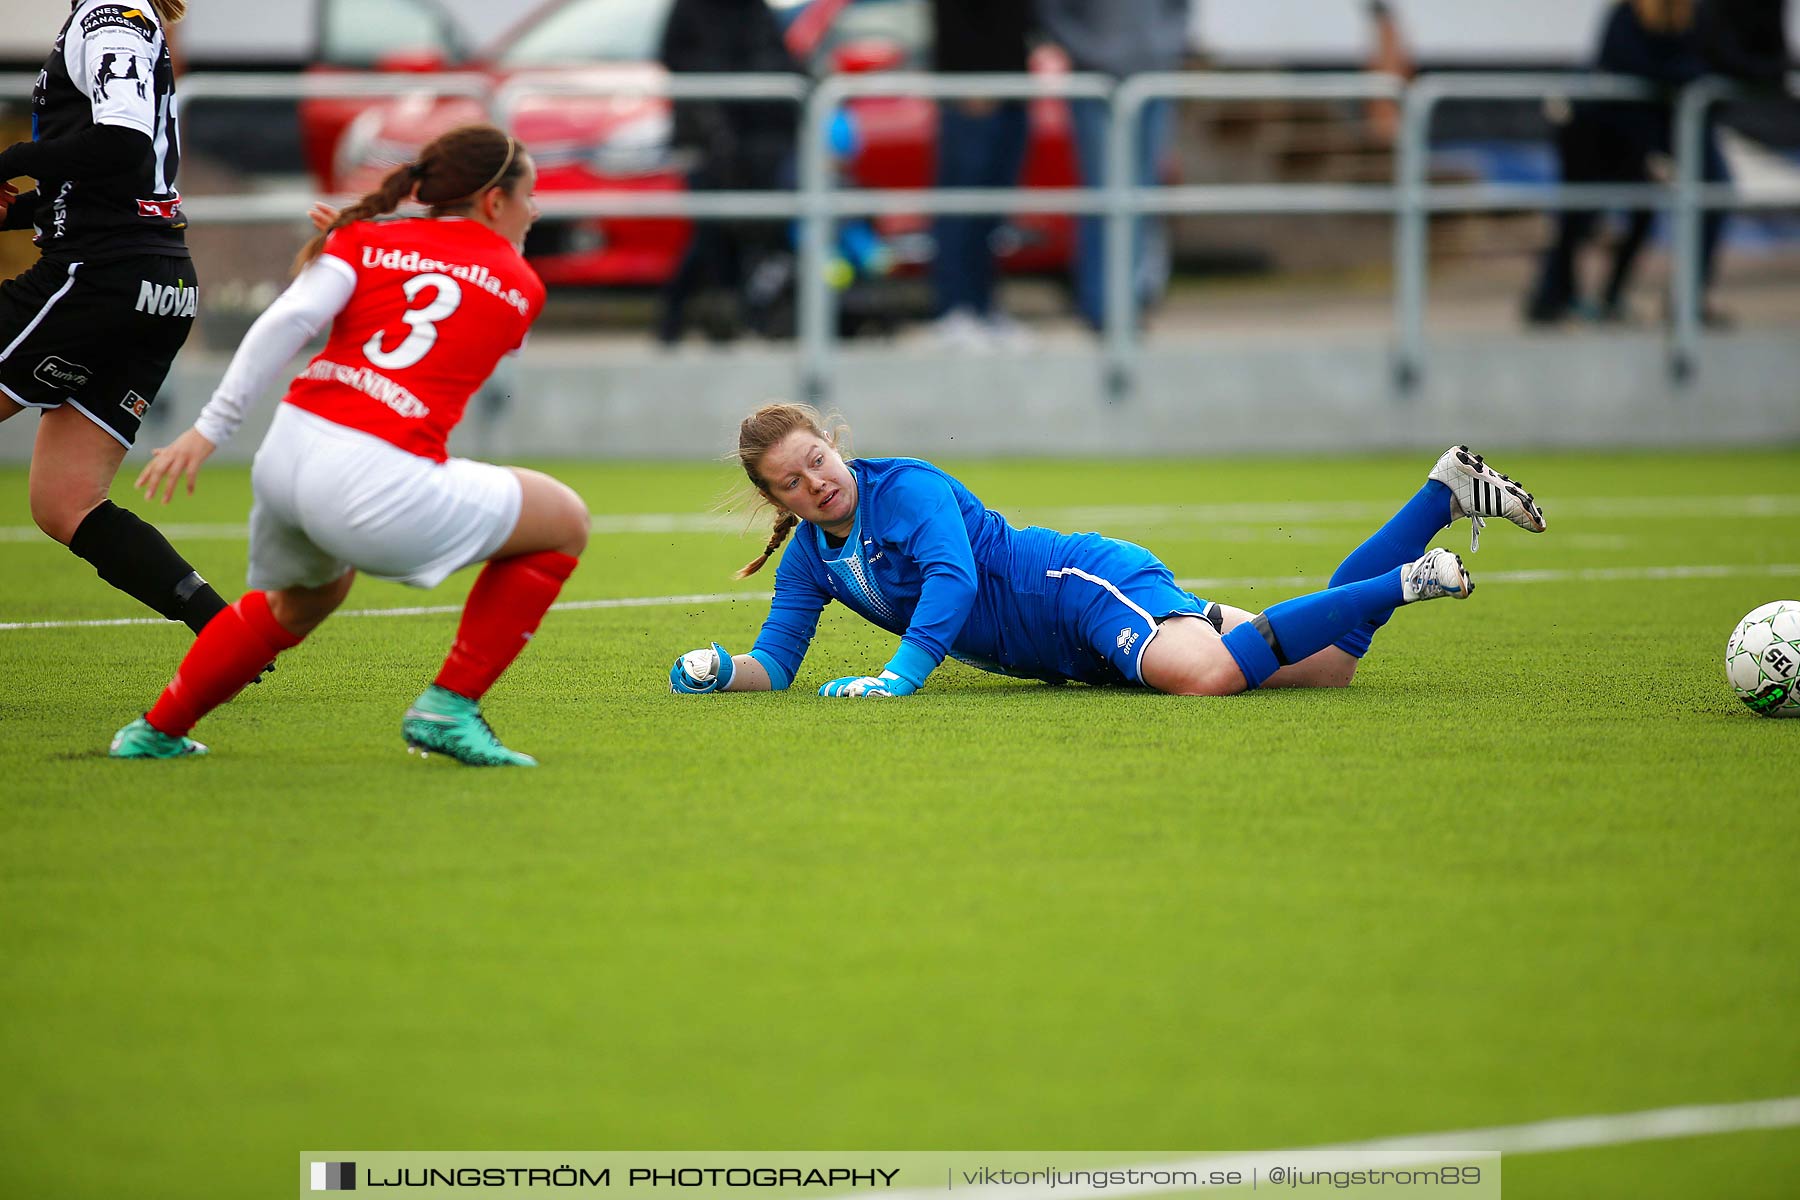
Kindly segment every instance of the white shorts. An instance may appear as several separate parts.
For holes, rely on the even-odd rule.
[[[248,586],[257,590],[323,586],[353,567],[366,574],[423,588],[433,587],[460,568],[490,558],[514,531],[521,508],[523,491],[516,475],[506,468],[456,457],[440,464],[401,449],[380,438],[335,423],[283,402],[256,456],[252,472],[254,502],[250,520]]]

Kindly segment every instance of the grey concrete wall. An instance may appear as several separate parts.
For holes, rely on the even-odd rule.
[[[1692,384],[1677,388],[1666,375],[1663,340],[1654,334],[1444,336],[1434,340],[1428,374],[1416,395],[1399,397],[1390,382],[1388,347],[1375,339],[1269,335],[1153,344],[1141,356],[1136,391],[1118,402],[1106,399],[1099,357],[1085,343],[1045,347],[1027,354],[949,355],[917,347],[846,347],[838,362],[830,401],[850,422],[865,453],[933,456],[1180,455],[1433,448],[1455,440],[1510,446],[1749,445],[1800,441],[1800,338],[1761,331],[1710,339]],[[738,420],[757,402],[796,393],[795,359],[788,350],[758,346],[668,354],[649,349],[595,349],[574,339],[533,344],[502,378],[503,404],[475,404],[453,444],[459,453],[490,457],[709,459],[730,450]],[[133,457],[185,428],[224,370],[225,356],[193,352],[178,361],[167,399]],[[0,425],[0,462],[27,459],[37,419],[26,414]],[[243,460],[253,453],[274,406],[270,396],[221,458]]]

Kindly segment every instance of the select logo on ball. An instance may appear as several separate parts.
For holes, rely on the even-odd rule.
[[[1741,619],[1728,641],[1725,660],[1727,678],[1739,698],[1758,715],[1774,717],[1800,717],[1800,694],[1796,694],[1796,675],[1800,670],[1800,601],[1782,600],[1760,606]]]

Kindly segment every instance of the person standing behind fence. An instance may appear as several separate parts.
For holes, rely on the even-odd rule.
[[[0,230],[35,225],[38,263],[0,285],[0,422],[30,408],[40,410],[29,481],[30,509],[39,528],[91,564],[102,579],[167,618],[200,632],[226,603],[156,529],[106,498],[110,486],[194,321],[199,301],[196,274],[185,243],[186,220],[175,184],[179,162],[175,78],[164,28],[184,16],[183,0],[154,0],[141,8],[84,0],[74,5],[32,92],[32,140],[0,149]],[[32,176],[37,188],[20,195],[5,181]]]
[[[1772,115],[1779,129],[1791,131],[1794,118],[1793,97],[1786,88],[1787,75],[1800,67],[1787,41],[1786,0],[1698,0],[1695,25],[1707,71],[1730,78],[1750,90],[1752,100],[1773,95],[1781,98],[1781,106]],[[1703,244],[1709,228],[1713,228],[1712,238],[1715,243],[1728,214],[1717,209],[1703,216]],[[1726,322],[1717,312],[1703,304],[1700,315],[1703,323],[1715,326]],[[1710,122],[1705,132],[1709,165],[1718,150]]]
[[[797,116],[792,102],[780,100],[683,100],[675,102],[675,144],[699,156],[687,179],[693,191],[773,189],[792,186]],[[734,336],[746,321],[755,327],[769,297],[749,295],[748,286],[760,262],[783,247],[784,227],[779,221],[697,220],[690,246],[664,291],[656,336],[666,345],[679,341],[686,327],[686,305],[700,293],[710,292],[719,309],[712,311],[706,324],[708,335],[721,340]],[[674,0],[665,28],[658,58],[672,73],[800,72],[767,0]]]
[[[1702,50],[1709,70],[1755,88],[1783,88],[1786,74],[1798,68],[1796,60],[1787,43],[1785,12],[1787,0],[1699,0],[1696,22]]]
[[[1004,221],[999,214],[943,214],[934,221],[935,252],[932,274],[938,318],[934,330],[947,345],[983,349],[996,341],[1020,343],[1025,331],[995,306],[997,268],[991,240]],[[957,97],[940,104],[936,183],[945,188],[1010,188],[1017,183],[1024,160],[1028,133],[1027,111],[1023,101]],[[1028,38],[1034,27],[1032,0],[933,0],[933,66],[940,73],[1027,73]]]
[[[1668,98],[1649,101],[1577,101],[1556,137],[1564,184],[1648,183],[1666,174],[1672,150],[1673,109]],[[1639,77],[1671,93],[1706,73],[1692,0],[1628,0],[1615,5],[1607,17],[1595,63],[1598,72]],[[1526,321],[1535,324],[1553,324],[1584,305],[1577,279],[1576,258],[1598,229],[1599,211],[1568,210],[1558,214],[1556,239],[1545,253],[1526,305]],[[1623,298],[1636,258],[1650,230],[1654,215],[1647,209],[1630,212],[1624,236],[1614,247],[1610,271],[1597,308],[1588,310],[1600,320],[1618,320],[1625,314]],[[1704,217],[1700,262],[1702,287],[1710,282],[1714,255],[1723,227],[1723,213],[1714,210]],[[1709,182],[1722,182],[1730,177],[1715,135],[1709,126],[1703,146],[1703,177]]]
[[[1144,72],[1176,70],[1185,56],[1189,18],[1189,0],[1037,0],[1039,18],[1045,35],[1066,52],[1075,71],[1099,72],[1120,78]],[[1105,320],[1105,218],[1097,215],[1078,218],[1074,267],[1075,300],[1080,315],[1097,330]],[[1131,283],[1140,311],[1154,303],[1166,288],[1169,272],[1168,240],[1161,220],[1140,216],[1134,223],[1131,251]],[[1173,133],[1173,106],[1167,99],[1152,99],[1146,103],[1132,129],[1130,184],[1153,187]],[[1097,187],[1107,183],[1110,112],[1107,105],[1097,100],[1077,100],[1070,103],[1082,186]]]

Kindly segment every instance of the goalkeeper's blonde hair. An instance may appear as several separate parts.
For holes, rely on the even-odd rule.
[[[760,500],[773,506],[776,514],[771,535],[762,554],[737,571],[733,578],[744,579],[760,570],[798,523],[798,518],[775,501],[759,471],[761,461],[771,448],[796,431],[808,431],[825,441],[841,454],[848,454],[850,431],[846,423],[834,414],[828,418],[810,405],[788,402],[773,402],[760,407],[741,422],[737,454],[738,460]]]

